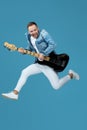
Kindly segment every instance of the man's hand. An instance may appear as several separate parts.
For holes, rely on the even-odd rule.
[[[39,57],[39,60],[43,61],[44,59],[44,55],[40,53],[38,59]]]
[[[23,48],[22,48],[18,48],[18,52],[22,53],[23,55],[25,52]]]

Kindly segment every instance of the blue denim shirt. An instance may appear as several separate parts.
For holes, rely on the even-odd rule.
[[[35,44],[36,42],[36,46],[40,53],[41,53],[46,56],[48,55],[53,51],[54,51],[56,44],[55,43],[47,31],[43,29],[43,31],[42,29],[39,33],[38,39],[37,37]],[[30,34],[28,33],[26,33],[27,41],[28,39],[28,44],[29,44],[27,49],[31,51],[35,51],[35,50],[30,40]]]

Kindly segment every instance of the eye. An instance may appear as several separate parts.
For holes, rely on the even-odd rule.
[[[33,31],[30,31],[31,34]]]

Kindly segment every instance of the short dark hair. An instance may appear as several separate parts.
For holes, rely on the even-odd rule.
[[[29,26],[36,25],[38,27],[37,23],[35,22],[29,22],[27,25],[27,30]]]

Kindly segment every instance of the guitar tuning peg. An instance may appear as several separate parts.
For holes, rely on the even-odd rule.
[[[7,48],[10,52],[12,50],[8,48]]]

